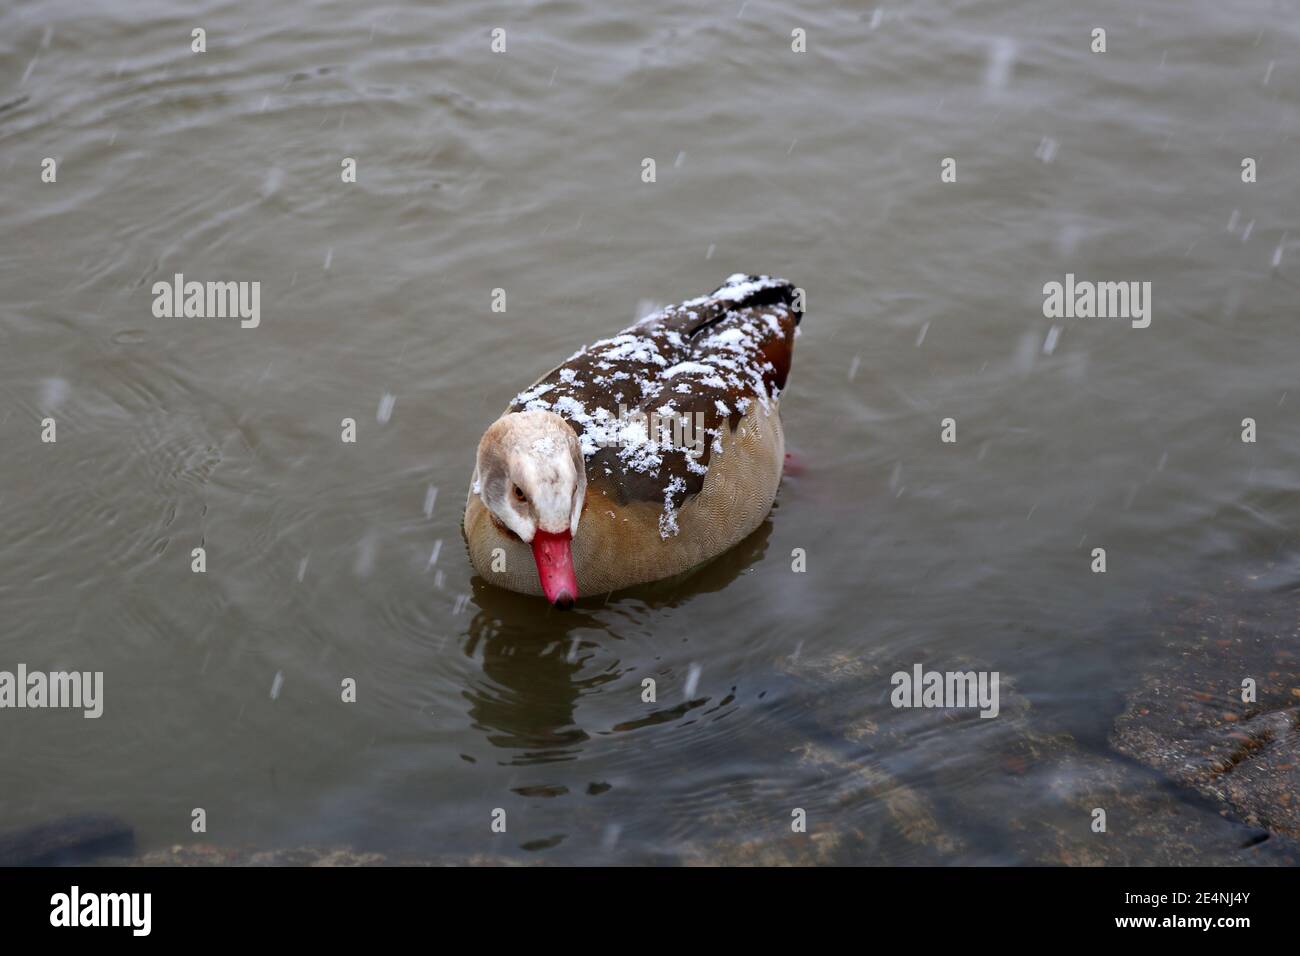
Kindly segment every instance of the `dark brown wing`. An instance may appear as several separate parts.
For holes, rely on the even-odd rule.
[[[614,336],[584,348],[514,399],[508,410],[545,409],[563,416],[578,432],[590,481],[610,488],[619,501],[654,500],[675,508],[702,488],[711,453],[723,427],[733,429],[754,402],[765,404],[779,396],[790,370],[795,333],[802,314],[795,309],[797,289],[783,279],[737,274],[709,295],[664,308]]]

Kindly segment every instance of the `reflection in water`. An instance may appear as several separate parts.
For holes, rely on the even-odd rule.
[[[472,581],[479,610],[469,625],[463,652],[482,661],[481,680],[474,674],[464,692],[475,728],[484,732],[491,744],[514,752],[508,763],[524,765],[576,759],[590,734],[574,721],[579,697],[618,679],[627,671],[617,658],[605,661],[599,670],[583,676],[588,659],[598,650],[606,659],[612,651],[610,640],[623,640],[618,630],[619,619],[628,613],[645,615],[659,608],[676,607],[698,594],[721,590],[764,557],[772,529],[771,516],[745,540],[710,563],[678,577],[611,596],[588,598],[567,613],[548,606],[542,599],[497,589],[476,576]],[[708,702],[707,696],[646,713],[639,710],[633,719],[617,723],[612,730],[621,731],[671,721]]]
[[[572,759],[589,735],[574,723],[574,709],[583,688],[611,679],[607,676],[581,679],[580,642],[568,634],[592,625],[589,615],[574,611],[557,613],[535,598],[531,610],[522,606],[528,599],[521,595],[508,595],[518,600],[510,611],[498,617],[484,607],[471,622],[464,650],[468,656],[482,655],[482,681],[476,676],[463,693],[471,703],[470,716],[476,728],[486,732],[488,741],[499,747],[520,752],[510,759],[517,764],[542,763]],[[534,619],[531,633],[527,622]]]

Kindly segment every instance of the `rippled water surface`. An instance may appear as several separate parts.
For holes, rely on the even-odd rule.
[[[1295,2],[922,2],[884,5],[539,2],[511,5],[93,3],[53,0],[7,6],[0,23],[0,665],[104,671],[106,711],[97,722],[66,712],[0,711],[0,829],[83,811],[115,812],[135,826],[142,849],[189,842],[191,808],[207,809],[209,842],[225,845],[345,844],[415,857],[604,862],[808,858],[846,862],[1052,862],[1064,859],[1044,833],[1086,834],[1073,793],[1089,788],[1036,739],[1073,740],[1075,766],[1110,767],[1105,735],[1125,690],[1157,651],[1151,607],[1235,576],[1265,575],[1270,600],[1296,585],[1300,436],[1300,9]],[[477,438],[513,394],[586,342],[616,332],[650,306],[706,293],[733,272],[773,272],[806,289],[808,308],[781,414],[802,469],[786,478],[772,516],[746,543],[688,579],[586,601],[568,615],[490,588],[471,573],[458,527]],[[996,669],[1004,676],[1003,714],[992,722],[890,708],[888,674],[915,665]],[[173,277],[261,282],[261,324],[153,317],[151,286]],[[1065,277],[1152,282],[1153,322],[1044,318],[1042,286]],[[1150,775],[1150,797],[1190,822],[1218,816]],[[807,810],[811,843],[790,837],[791,809]],[[1094,26],[1108,28],[1108,52],[1089,52]],[[1107,574],[1090,573],[1092,548],[1107,549]],[[358,160],[358,183],[341,183],[342,158]],[[339,441],[345,417],[359,422],[355,446]],[[1258,183],[1241,182],[1244,156],[1258,160]],[[41,183],[42,158],[57,159],[57,183]],[[207,30],[207,53],[190,52],[193,28]],[[191,573],[190,550],[202,546],[208,572]],[[957,182],[939,181],[944,157],[957,160]],[[57,443],[40,442],[43,418],[57,421]],[[807,30],[807,53],[791,52],[792,29]],[[494,808],[509,816],[505,835],[488,829]],[[657,183],[641,182],[643,158],[657,160]],[[940,420],[952,417],[958,441],[940,442]],[[493,28],[506,29],[506,53],[490,52]],[[1259,441],[1240,441],[1245,417],[1256,419]]]

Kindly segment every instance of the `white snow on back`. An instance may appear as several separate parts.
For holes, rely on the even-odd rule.
[[[531,401],[550,391],[554,390],[556,386],[552,384],[541,383],[525,391],[520,393],[515,397],[514,402],[522,404],[526,404]]]
[[[686,307],[696,306],[712,301],[741,301],[763,290],[783,286],[783,281],[766,276],[760,276],[751,281],[746,275],[738,273],[729,277],[721,288],[709,295],[686,301],[682,305]]]
[[[777,391],[769,395],[763,374],[773,371],[762,350],[767,341],[786,337],[780,312],[749,310],[729,311],[729,304],[741,302],[762,290],[785,286],[781,280],[735,274],[715,293],[655,311],[626,330],[575,352],[565,365],[585,356],[589,360],[590,382],[580,381],[578,370],[566,367],[516,396],[512,407],[555,412],[575,426],[584,458],[591,458],[603,447],[614,447],[623,471],[658,476],[666,453],[683,453],[687,470],[698,475],[707,474],[707,467],[637,420],[620,421],[619,406],[667,415],[678,414],[672,403],[663,400],[670,395],[687,396],[687,402],[710,398],[708,390],[735,392],[742,397],[732,400],[736,413],[746,414],[756,399],[767,410]],[[660,533],[666,538],[678,532],[674,501],[687,489],[684,480],[675,476],[666,486]],[[708,320],[704,333],[689,337],[678,329],[664,327],[666,322],[680,322],[683,316],[693,323]],[[721,454],[721,428],[707,428],[713,454]],[[727,402],[715,398],[712,411],[726,419],[735,413]],[[535,443],[534,452],[549,454]]]
[[[748,341],[744,331],[740,328],[732,327],[707,338],[704,344],[708,346],[743,345]]]
[[[716,369],[713,367],[700,362],[686,361],[677,364],[665,370],[661,375],[665,378],[671,378],[677,375],[685,373],[694,373],[708,375],[712,375],[716,373]]]
[[[677,535],[679,531],[677,519],[677,514],[673,498],[678,494],[685,491],[686,486],[684,480],[679,477],[674,477],[664,489],[664,509],[658,521],[661,538],[666,538]]]

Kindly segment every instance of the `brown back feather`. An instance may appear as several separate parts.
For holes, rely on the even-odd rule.
[[[659,501],[676,508],[688,497],[699,492],[721,428],[733,429],[753,402],[769,403],[784,389],[791,365],[795,332],[802,315],[794,310],[796,290],[789,282],[764,276],[735,275],[711,294],[670,307],[645,318],[617,335],[586,347],[515,398],[507,411],[541,408],[557,413],[573,426],[582,444],[589,482],[622,503],[635,500]],[[609,427],[619,421],[620,406],[649,415],[661,408],[703,424],[703,453],[695,459],[682,448],[650,444],[601,447],[616,433]]]

